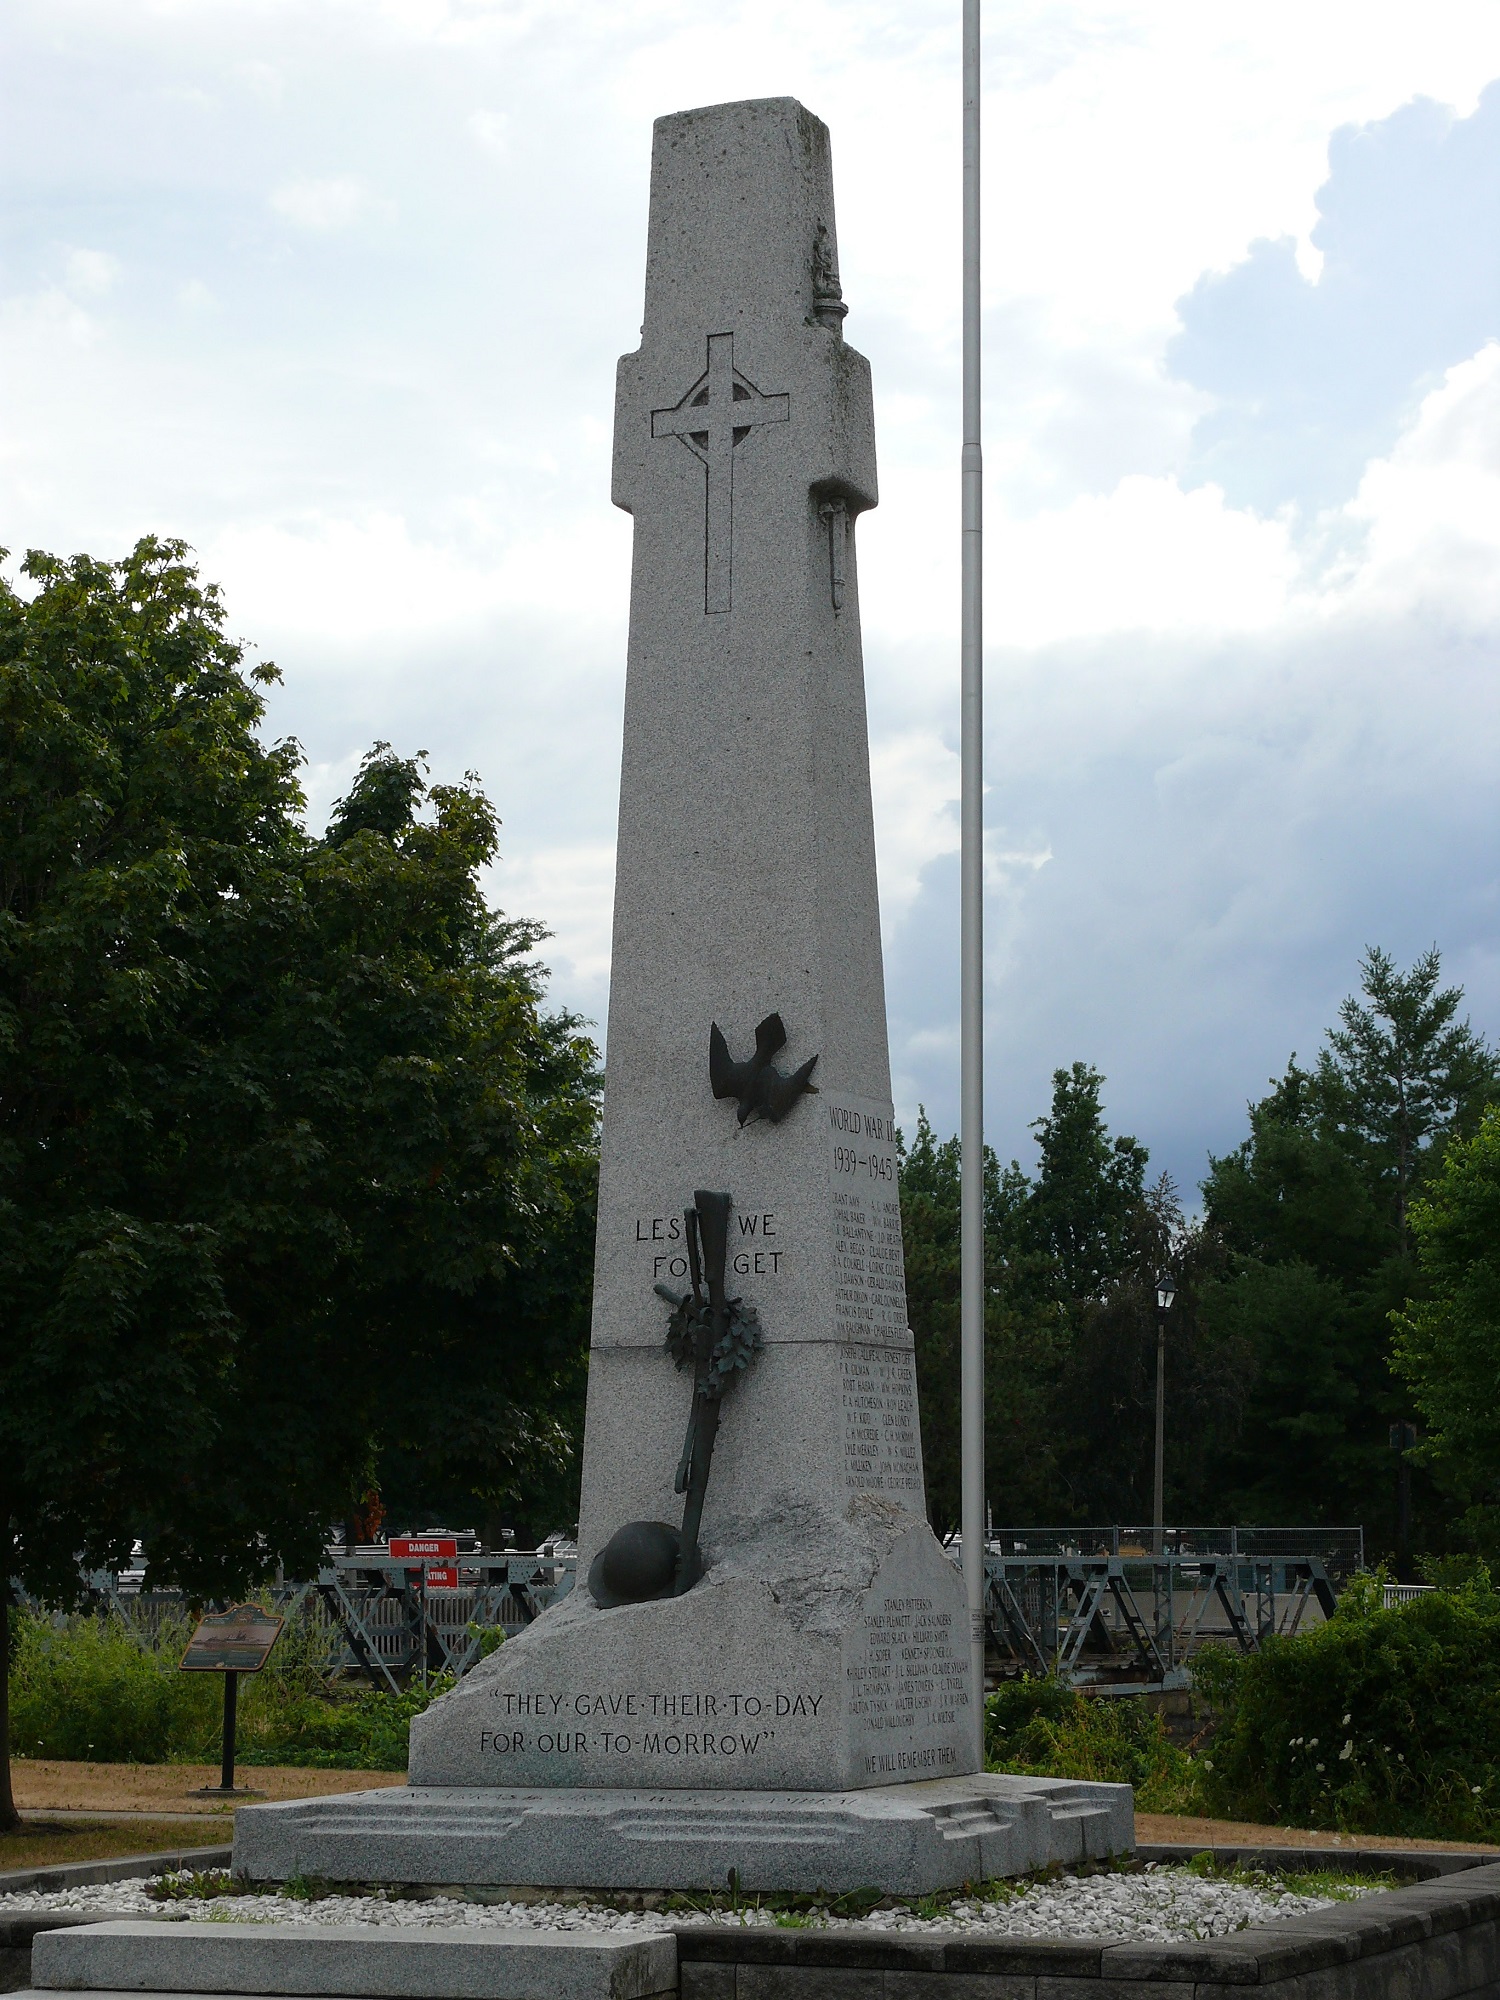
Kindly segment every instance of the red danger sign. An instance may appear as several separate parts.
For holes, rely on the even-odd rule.
[[[425,1572],[425,1582],[427,1590],[457,1590],[459,1586],[459,1570],[457,1564],[428,1565]]]
[[[392,1537],[388,1545],[390,1557],[397,1560],[450,1562],[457,1557],[458,1550],[456,1537]]]

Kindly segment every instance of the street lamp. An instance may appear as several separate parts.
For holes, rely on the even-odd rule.
[[[1162,1555],[1164,1543],[1164,1457],[1165,1383],[1165,1344],[1167,1319],[1176,1297],[1175,1283],[1170,1273],[1163,1273],[1157,1280],[1155,1292],[1157,1324],[1157,1343],[1153,1517],[1154,1553]]]

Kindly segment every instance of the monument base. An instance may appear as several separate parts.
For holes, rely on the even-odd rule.
[[[1129,1851],[1134,1837],[1132,1791],[1126,1785],[982,1774],[839,1792],[450,1788],[395,1789],[243,1808],[236,1814],[234,1868],[252,1879],[275,1881],[297,1876],[386,1885],[643,1890],[722,1890],[733,1868],[743,1891],[845,1891],[868,1888],[909,1896]]]

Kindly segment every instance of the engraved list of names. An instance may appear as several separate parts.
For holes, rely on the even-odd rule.
[[[835,1324],[844,1339],[905,1346],[909,1340],[905,1295],[894,1122],[889,1109],[865,1100],[829,1094],[823,1101],[829,1122],[828,1142],[831,1190]]]

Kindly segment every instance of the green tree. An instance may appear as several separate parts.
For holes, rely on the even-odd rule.
[[[1429,1295],[1395,1315],[1395,1366],[1409,1388],[1429,1431],[1423,1451],[1470,1512],[1467,1525],[1472,1536],[1493,1553],[1500,1549],[1500,1108],[1490,1108],[1472,1137],[1452,1144],[1424,1197],[1412,1206],[1410,1219]]]
[[[1052,1265],[1059,1295],[1071,1302],[1103,1297],[1133,1259],[1149,1154],[1132,1136],[1109,1136],[1102,1111],[1103,1075],[1077,1061],[1068,1069],[1054,1072],[1051,1112],[1033,1123],[1040,1157],[1038,1179],[1017,1212],[1025,1240]]]
[[[1393,1209],[1401,1254],[1409,1252],[1407,1217],[1412,1194],[1430,1163],[1430,1154],[1455,1132],[1469,1128],[1500,1082],[1495,1056],[1465,1021],[1455,1019],[1464,994],[1459,986],[1440,989],[1441,963],[1436,946],[1420,956],[1408,973],[1399,972],[1388,954],[1372,946],[1360,964],[1366,1006],[1351,996],[1340,1007],[1341,1028],[1331,1031],[1318,1068],[1326,1103],[1339,1111],[1344,1129],[1363,1143],[1367,1179],[1385,1195]]]
[[[1455,1136],[1471,1128],[1497,1077],[1495,1058],[1468,1024],[1455,1021],[1462,991],[1439,988],[1440,964],[1435,950],[1401,974],[1385,953],[1371,949],[1361,963],[1363,999],[1348,999],[1315,1067],[1307,1071],[1293,1057],[1286,1074],[1250,1112],[1250,1135],[1233,1154],[1213,1159],[1203,1188],[1208,1222],[1223,1240],[1229,1264],[1201,1301],[1211,1333],[1249,1357],[1250,1381],[1241,1436],[1222,1457],[1219,1507],[1241,1518],[1284,1523],[1355,1522],[1388,1547],[1394,1527],[1388,1424],[1407,1415],[1406,1394],[1391,1373],[1389,1314],[1422,1285],[1409,1251],[1407,1219],[1411,1202]],[[1432,1514],[1431,1487],[1418,1496]]]
[[[994,1153],[986,1148],[985,1232],[986,1244],[985,1356],[987,1490],[998,1519],[1019,1519],[1047,1509],[1053,1489],[1057,1440],[1052,1424],[1052,1395],[1067,1334],[1065,1318],[1037,1277],[1040,1259],[1017,1245],[1013,1211],[1026,1200],[1029,1184],[1016,1166],[1003,1172]],[[960,1311],[960,1155],[957,1137],[939,1141],[921,1110],[914,1142],[902,1152],[901,1196],[908,1311],[914,1334],[928,1509],[935,1530],[946,1536],[960,1521],[959,1315]]]
[[[1175,1508],[1198,1504],[1224,1433],[1233,1431],[1242,1398],[1243,1359],[1230,1343],[1207,1344],[1196,1313],[1196,1290],[1217,1259],[1215,1240],[1186,1222],[1169,1179],[1145,1186],[1146,1151],[1134,1138],[1110,1136],[1102,1105],[1103,1078],[1082,1063],[1054,1073],[1051,1112],[1034,1123],[1041,1158],[1034,1182],[1015,1161],[1002,1171],[993,1152],[986,1155],[986,1489],[996,1523],[1061,1523],[1138,1518],[1149,1511],[1153,1454],[1157,1276],[1168,1267],[1177,1279],[1178,1301],[1168,1326],[1172,1420],[1168,1491]],[[929,1508],[935,1526],[946,1533],[959,1514],[959,1148],[957,1139],[938,1141],[924,1113],[902,1165],[902,1206],[909,1311],[915,1339]]]
[[[304,829],[297,745],[261,741],[263,664],[247,676],[215,590],[199,583],[182,544],[146,539],[121,563],[28,556],[29,597],[0,583],[0,1252],[7,1279],[0,1365],[0,1574],[55,1602],[76,1597],[80,1567],[113,1564],[144,1534],[154,1574],[212,1596],[240,1590],[278,1561],[306,1572],[327,1530],[373,1484],[422,1462],[430,1503],[462,1495],[473,1505],[562,1478],[576,1429],[591,1250],[596,1097],[595,1053],[572,1019],[543,1013],[531,951],[540,933],[487,910],[477,877],[496,849],[496,817],[475,782],[427,788],[419,764],[376,747],[321,840]],[[0,1758],[0,1822],[10,1810],[7,1764]]]

